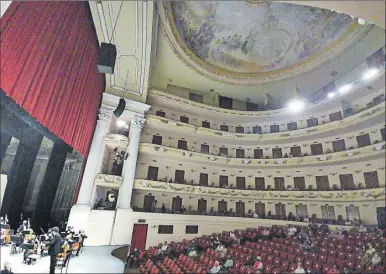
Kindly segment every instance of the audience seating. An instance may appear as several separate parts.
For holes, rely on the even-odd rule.
[[[326,273],[335,263],[340,270],[346,267],[358,272],[373,273],[385,273],[386,269],[384,265],[375,268],[369,267],[362,269],[360,262],[363,252],[362,247],[371,242],[384,260],[385,239],[380,236],[371,236],[365,233],[359,233],[355,235],[348,235],[346,240],[336,239],[332,233],[323,233],[319,232],[316,238],[312,240],[316,248],[319,248],[319,253],[302,251],[301,244],[296,241],[295,237],[265,239],[261,238],[254,242],[246,241],[243,245],[237,244],[231,244],[230,232],[225,232],[220,233],[213,233],[211,236],[215,237],[219,237],[220,241],[226,243],[227,249],[227,255],[234,257],[234,267],[228,270],[229,273],[253,273],[256,271],[252,267],[246,265],[252,257],[261,256],[263,263],[265,273],[286,273],[294,271],[297,267],[297,263],[301,262],[305,268],[318,269],[322,268]],[[141,273],[158,273],[154,268],[165,273],[208,273],[213,266],[216,260],[221,262],[221,255],[210,248],[210,235],[203,235],[202,237],[194,239],[202,251],[202,253],[197,261],[191,259],[181,253],[191,241],[185,240],[180,243],[170,243],[170,245],[180,256],[175,260],[171,259],[167,257],[162,261],[154,265],[151,259],[147,260],[146,265],[141,265],[140,270]],[[246,230],[235,230],[234,233],[237,237],[241,236],[247,238],[248,235],[261,235],[263,228],[251,228]],[[277,229],[285,229],[285,227],[281,227],[270,228],[271,232]],[[153,248],[150,248],[147,253],[154,254]]]

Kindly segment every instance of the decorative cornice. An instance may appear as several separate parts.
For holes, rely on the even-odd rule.
[[[134,189],[141,190],[147,190],[167,192],[203,196],[201,195],[206,195],[218,197],[228,197],[246,199],[271,200],[278,200],[276,199],[296,201],[301,200],[307,201],[311,200],[347,202],[369,201],[369,199],[384,200],[385,192],[385,188],[380,188],[368,190],[338,191],[269,191],[247,190],[225,189],[226,188],[209,187],[194,185],[188,185],[162,182],[138,179],[135,179],[134,184]]]
[[[101,186],[114,187],[118,188],[122,185],[123,181],[123,178],[120,176],[111,175],[105,174],[100,174],[102,173],[98,174],[97,175],[95,179],[95,184]]]
[[[99,120],[106,121],[104,122],[109,122],[113,114],[113,110],[111,108],[101,107],[98,114]]]
[[[146,119],[139,117],[133,117],[131,123],[131,128],[133,128],[137,129],[142,130],[142,129],[144,126]]]
[[[189,157],[189,161],[202,162],[203,164],[207,164],[219,166],[239,166],[245,168],[254,168],[262,165],[273,168],[279,165],[294,166],[322,165],[322,163],[326,162],[324,165],[329,165],[333,163],[337,163],[351,159],[359,162],[364,156],[368,161],[370,156],[374,157],[374,159],[378,159],[384,155],[384,151],[377,151],[371,148],[375,145],[355,149],[356,155],[352,157],[348,157],[345,151],[332,153],[322,162],[319,155],[300,157],[273,159],[259,159],[237,158],[209,155],[204,153],[187,151],[185,150],[148,143],[141,143],[139,149],[142,154],[146,155],[146,154],[162,158],[174,159],[180,161],[186,161]]]

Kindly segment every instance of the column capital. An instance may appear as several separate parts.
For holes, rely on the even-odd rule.
[[[106,121],[104,122],[109,122],[113,114],[113,110],[105,107],[101,107],[98,114],[99,120]]]
[[[131,123],[131,127],[134,128],[141,130],[144,126],[146,119],[139,117],[133,117]]]

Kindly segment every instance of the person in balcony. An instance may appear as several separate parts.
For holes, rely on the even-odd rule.
[[[342,217],[342,215],[339,215],[338,217],[337,224],[340,225],[345,225],[345,223]]]
[[[352,222],[348,219],[346,219],[345,224],[347,226],[352,226]]]
[[[258,213],[255,211],[253,214],[253,218],[258,219],[259,217]]]
[[[289,212],[288,217],[288,221],[295,221],[296,219],[292,212]]]

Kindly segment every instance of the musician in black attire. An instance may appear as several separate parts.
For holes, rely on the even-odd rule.
[[[11,267],[9,262],[5,262],[4,264],[4,268],[3,271],[2,269],[0,273],[3,274],[13,274],[12,270],[11,272]]]
[[[59,234],[59,229],[58,227],[54,227],[50,230],[52,235],[50,241],[45,245],[49,247],[48,252],[49,257],[50,255],[50,274],[54,274],[55,272],[56,260],[57,256],[60,252],[61,242],[61,238]]]

